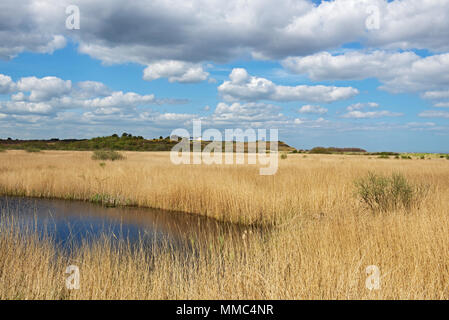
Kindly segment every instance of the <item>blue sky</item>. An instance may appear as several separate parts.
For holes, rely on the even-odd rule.
[[[427,1],[343,0],[329,1],[287,0],[278,2],[267,0],[250,3],[243,1],[143,1],[125,6],[119,1],[4,1],[0,5],[0,138],[84,138],[126,132],[146,137],[167,136],[175,128],[192,129],[192,120],[201,119],[205,128],[278,128],[280,139],[298,148],[310,148],[316,146],[359,147],[372,151],[449,152],[449,3],[445,1]],[[66,7],[75,3],[80,11],[80,29],[68,29]]]

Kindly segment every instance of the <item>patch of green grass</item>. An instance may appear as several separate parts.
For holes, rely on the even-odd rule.
[[[406,159],[410,160],[413,158],[411,156],[405,155],[401,155],[401,159]]]
[[[25,151],[29,153],[37,153],[41,152],[41,150],[37,148],[33,147],[27,147],[29,148],[25,148]]]
[[[110,207],[123,206],[132,205],[131,201],[120,196],[114,196],[107,194],[96,194],[91,197],[90,196],[90,201],[94,203],[100,204],[103,206]]]
[[[391,158],[387,155],[383,154],[381,155],[377,158],[383,159],[387,159]]]
[[[123,160],[126,158],[120,153],[115,151],[109,150],[111,151],[105,150],[96,150],[98,151],[94,151],[92,157],[93,160],[103,160],[103,161],[107,160],[114,161],[119,160]]]
[[[369,208],[372,212],[385,212],[390,210],[403,209],[408,210],[414,206],[418,206],[424,199],[427,195],[429,190],[429,186],[422,184],[414,184],[408,181],[405,176],[399,173],[394,173],[390,176],[377,175],[377,174],[370,172],[368,175],[360,179],[355,182],[356,194],[360,201]]]

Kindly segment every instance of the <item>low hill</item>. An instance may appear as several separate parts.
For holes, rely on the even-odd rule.
[[[120,136],[114,134],[110,136],[98,137],[90,139],[65,139],[61,140],[57,139],[41,140],[26,140],[0,139],[0,148],[7,149],[25,150],[29,149],[50,150],[84,151],[103,150],[141,151],[170,151],[179,142],[170,140],[170,136],[165,138],[161,137],[152,139],[145,139],[141,136],[134,136],[131,134],[124,133]],[[284,152],[291,152],[296,149],[281,141],[278,141],[278,150]],[[212,141],[201,141],[202,149]],[[269,150],[271,142],[267,142],[266,149]],[[248,144],[245,142],[245,153],[247,150]],[[190,140],[190,144],[194,143]],[[223,152],[224,150],[224,142],[223,144]]]

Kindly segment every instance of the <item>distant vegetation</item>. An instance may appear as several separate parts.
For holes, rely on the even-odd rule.
[[[90,139],[67,139],[61,140],[57,139],[43,140],[14,140],[10,138],[3,140],[0,139],[0,148],[20,150],[56,150],[79,151],[111,150],[124,151],[170,151],[179,142],[168,137],[162,137],[151,139],[146,139],[141,136],[133,136],[132,134],[124,133],[121,136],[114,134],[110,136],[98,137]],[[290,152],[296,149],[281,141],[278,141],[278,151]],[[209,141],[201,141],[202,149],[211,142]],[[266,142],[266,149],[270,150],[270,142]],[[245,153],[247,150],[247,143],[245,143]],[[223,153],[224,151],[224,142],[223,144]],[[190,144],[194,143],[190,140]]]
[[[31,147],[26,147],[25,150],[26,152],[33,153],[37,153],[41,151],[39,148]]]
[[[45,150],[87,151],[105,150],[126,151],[170,151],[180,141],[180,137],[173,136],[174,141],[167,137],[161,137],[150,139],[146,139],[141,136],[134,136],[128,133],[124,133],[120,135],[116,134],[109,136],[97,137],[90,139],[70,139],[28,140],[0,139],[0,152],[7,150],[25,150],[29,152],[37,152]],[[320,154],[338,154],[380,156],[378,158],[386,158],[392,156],[397,159],[412,159],[411,154],[386,151],[380,152],[368,152],[361,148],[349,147],[345,148],[317,146],[309,150],[301,149],[296,149],[281,141],[278,141],[278,151],[281,153],[289,153],[293,154],[297,153]],[[415,153],[412,155],[422,159],[431,154]],[[200,142],[202,149],[211,142],[205,140]],[[436,157],[445,158],[449,159],[449,154],[436,154]],[[248,152],[248,143],[244,144],[244,152]],[[266,150],[270,150],[270,142],[266,142]],[[224,142],[222,152],[225,152],[225,144]],[[189,141],[192,150],[193,141]],[[234,143],[234,151],[236,151],[236,147]]]
[[[368,153],[366,154],[371,155],[388,156],[397,156],[401,154],[394,152],[373,152],[372,153]]]
[[[367,151],[363,149],[357,148],[345,148],[327,147],[329,148],[323,147],[315,147],[309,151],[309,153],[316,154],[324,154],[343,153],[366,153]]]

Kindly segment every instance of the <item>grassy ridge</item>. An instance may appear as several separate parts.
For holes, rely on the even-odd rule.
[[[14,140],[10,139],[4,140],[0,140],[0,149],[23,150],[28,150],[32,149],[39,150],[54,150],[77,151],[111,150],[136,151],[170,151],[179,142],[170,140],[170,137],[163,138],[162,136],[154,139],[145,139],[140,136],[134,136],[130,134],[124,133],[120,136],[116,134],[109,136],[78,140],[74,139],[61,140],[57,139],[45,140]],[[281,141],[277,143],[279,151],[291,151],[296,150]],[[211,141],[201,141],[202,150]],[[267,150],[271,147],[268,141],[266,147]],[[245,142],[245,152],[249,146]],[[194,143],[191,140],[190,145]],[[224,150],[224,142],[223,144],[223,152]]]

